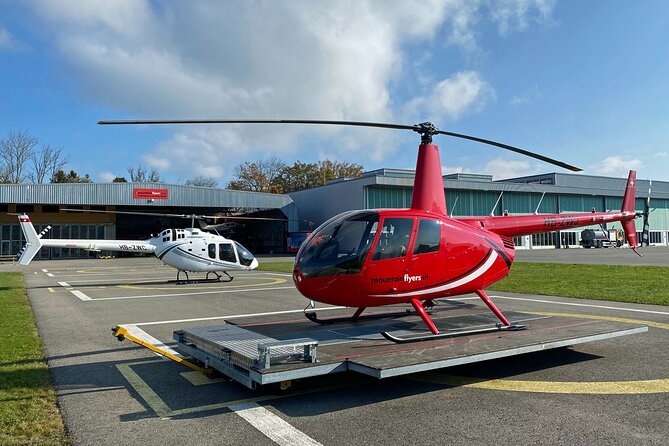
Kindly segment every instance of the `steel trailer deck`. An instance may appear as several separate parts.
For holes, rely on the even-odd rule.
[[[512,323],[525,324],[529,328],[521,331],[500,331],[404,344],[396,344],[383,338],[379,332],[387,331],[399,336],[409,336],[426,332],[426,327],[415,313],[392,313],[386,318],[342,322],[320,325],[295,315],[249,317],[227,321],[222,325],[192,328],[175,331],[173,336],[178,343],[177,349],[250,388],[262,385],[353,370],[379,379],[574,345],[647,331],[647,326],[595,319],[511,312],[507,316]],[[454,302],[449,302],[435,307],[431,317],[441,332],[494,326],[498,319],[484,307]],[[352,315],[351,310],[327,311],[327,319]],[[376,308],[376,314],[389,310]]]

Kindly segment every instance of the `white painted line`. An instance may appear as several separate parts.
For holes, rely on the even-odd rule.
[[[264,435],[277,444],[281,446],[322,446],[321,444],[297,429],[281,418],[263,407],[254,402],[230,406],[228,408],[236,413]]]
[[[281,273],[271,273],[267,272],[269,273],[265,273],[265,275],[279,276],[284,277],[292,277],[292,275],[291,274]]]
[[[68,288],[71,286],[66,282],[58,282],[59,285],[66,288]]]
[[[128,296],[124,296],[104,298],[96,298],[91,300],[96,301],[125,300],[129,299],[152,298],[161,297],[161,298],[185,296],[193,296],[211,294],[233,293],[238,292],[246,292],[267,291],[271,290],[294,289],[293,285],[287,287],[258,288],[250,289],[238,289],[224,290],[200,292],[185,293],[163,294]]]
[[[50,277],[54,277],[54,274],[50,273],[45,274]]]
[[[225,319],[232,319],[249,317],[275,315],[297,313],[302,313],[304,309],[300,309],[296,310],[290,310],[270,312],[246,314],[233,315],[198,318],[175,320],[155,321],[130,324],[135,326],[156,325],[178,323],[203,321]],[[341,306],[329,307],[320,308],[316,311],[323,311],[348,308]],[[121,324],[125,326],[129,324]]]
[[[502,296],[489,296],[495,298],[526,301],[542,303],[546,303],[558,305],[562,305],[594,308],[612,310],[634,312],[653,314],[665,315],[669,315],[669,312],[656,311],[630,308],[625,308],[612,306],[600,305],[588,304],[584,304],[565,302],[559,302],[547,300],[525,298]]]
[[[84,293],[80,291],[76,290],[71,290],[71,293],[83,301],[91,301],[92,299]]]
[[[162,342],[135,325],[132,324],[126,325],[124,323],[123,327],[126,328],[127,332],[134,337],[161,349],[175,356],[181,358],[185,357],[177,351]],[[164,357],[163,354],[159,356]]]
[[[49,271],[46,269],[42,269],[42,272],[46,273]]]

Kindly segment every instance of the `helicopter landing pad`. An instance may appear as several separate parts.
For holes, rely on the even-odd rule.
[[[231,320],[222,325],[186,329],[175,332],[180,352],[191,356],[249,387],[346,371],[353,371],[378,378],[385,378],[563,347],[648,331],[644,325],[621,322],[515,312],[509,312],[505,315],[512,323],[526,325],[528,329],[517,331],[497,331],[403,344],[397,344],[385,339],[380,333],[385,331],[399,337],[408,337],[426,333],[426,327],[418,316],[412,313],[389,313],[387,318],[377,318],[320,325],[295,315],[273,316],[257,316]],[[498,321],[494,315],[479,306],[450,302],[433,309],[431,316],[440,333],[494,327]],[[265,357],[258,351],[270,344],[277,347],[291,346],[297,354],[265,362]],[[350,310],[327,311],[327,319],[337,319],[353,314]],[[364,313],[371,315],[389,312],[380,309]],[[314,346],[313,357],[305,352]]]

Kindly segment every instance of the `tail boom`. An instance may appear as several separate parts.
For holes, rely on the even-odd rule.
[[[634,220],[637,216],[635,209],[635,196],[636,172],[630,170],[620,212],[600,212],[565,214],[553,214],[509,216],[475,217],[457,219],[463,222],[484,229],[502,236],[511,237],[529,235],[539,233],[557,231],[586,226],[617,222],[621,222],[624,231],[630,248],[636,249],[638,245]]]

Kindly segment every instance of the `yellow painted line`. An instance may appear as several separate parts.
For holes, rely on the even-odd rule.
[[[241,288],[261,286],[268,286],[286,283],[287,279],[272,277],[261,277],[259,279],[269,281],[266,283],[257,283],[257,282],[250,284],[236,285],[232,285],[227,282],[212,282],[210,286],[194,286],[190,284],[178,285],[192,289],[206,289],[211,290],[213,285],[219,284],[223,286],[227,289],[232,288]],[[117,285],[118,288],[129,289],[154,290],[175,290],[175,286],[169,287],[137,286],[133,284],[128,285]],[[135,282],[133,283],[140,284],[144,282]]]
[[[599,394],[603,395],[648,394],[665,393],[669,392],[669,379],[630,381],[588,382],[531,381],[500,379],[488,380],[468,377],[432,374],[426,377],[421,377],[419,381],[451,386],[490,390],[520,392],[566,394]]]
[[[54,293],[55,292],[53,288],[49,287],[50,288],[47,288],[50,293]]]
[[[131,368],[134,366],[155,363],[163,363],[163,360],[156,360],[152,361],[143,361],[125,364],[115,364],[118,370],[133,388],[158,416],[163,417],[170,417],[188,415],[207,411],[227,409],[231,406],[277,400],[286,398],[327,391],[336,389],[340,389],[347,385],[334,385],[295,391],[280,395],[266,395],[205,405],[173,410],[169,407],[151,387]],[[230,385],[239,386],[237,382]],[[351,386],[355,385],[352,381]]]
[[[141,363],[123,364],[116,364],[116,366],[119,371],[133,388],[159,417],[171,417],[172,411],[169,407],[145,381],[131,368],[133,365],[146,364],[146,362]],[[155,363],[160,361],[151,361]]]
[[[609,395],[669,393],[669,379],[639,380],[632,381],[584,382],[533,381],[502,379],[484,379],[468,377],[445,375],[439,375],[435,372],[415,378],[420,381],[452,386],[502,391],[566,394],[602,394]],[[616,317],[565,313],[539,312],[525,312],[528,314],[548,316],[588,319],[646,325],[662,329],[669,330],[669,324],[660,322]]]
[[[198,372],[205,373],[211,372],[211,369],[203,368],[196,365],[188,361],[182,357],[174,354],[172,349],[159,347],[136,336],[127,327],[121,326],[117,326],[113,334],[117,338],[121,336],[125,339],[147,348],[152,351],[176,362],[184,365]]]
[[[228,382],[229,380],[225,378],[208,378],[205,374],[195,371],[188,372],[183,372],[178,374],[195,386],[207,385],[211,384],[222,383]]]
[[[587,319],[591,319],[625,323],[640,324],[662,329],[669,330],[669,324],[667,323],[643,320],[615,317],[580,314],[562,313],[538,312],[525,312],[523,313],[538,315],[561,317],[565,317]]]

